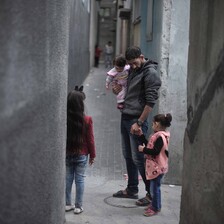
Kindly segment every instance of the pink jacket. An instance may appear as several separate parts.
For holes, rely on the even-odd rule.
[[[154,148],[154,145],[157,139],[157,138],[162,137],[163,141],[163,146],[158,156],[144,155],[146,156],[146,160],[148,159],[152,159],[152,157],[157,164],[158,164],[160,171],[160,173],[167,173],[168,171],[168,158],[166,154],[165,155],[165,150],[169,150],[168,149],[170,134],[168,131],[158,131],[151,136],[147,145],[147,148],[152,149]],[[146,166],[146,174],[151,172],[147,169],[150,168]]]
[[[113,68],[109,71],[107,73],[106,83],[109,84],[114,81],[123,86],[126,86],[127,85],[128,71],[130,68],[130,66],[129,65],[125,65],[124,70],[121,72],[117,72],[114,66],[114,68]]]

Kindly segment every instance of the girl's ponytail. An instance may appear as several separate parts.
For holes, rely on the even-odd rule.
[[[154,117],[154,121],[159,122],[162,126],[166,127],[170,127],[171,125],[172,117],[173,116],[169,113],[165,114],[159,114],[155,116]]]

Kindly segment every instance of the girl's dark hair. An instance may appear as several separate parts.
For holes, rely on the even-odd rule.
[[[142,53],[141,54],[141,50],[140,48],[136,46],[131,46],[133,47],[129,47],[126,51],[125,54],[126,60],[132,60],[134,59],[139,58]]]
[[[80,152],[83,146],[83,136],[85,136],[86,130],[87,128],[85,123],[84,106],[84,101],[83,92],[77,91],[78,90],[73,90],[68,94],[67,101],[67,137],[66,148],[66,152],[78,155]]]
[[[75,86],[74,90],[79,91],[83,96],[83,100],[85,100],[86,96],[84,92],[83,91],[84,87],[82,86],[78,87],[80,86]]]
[[[116,57],[115,58],[113,62],[115,66],[121,67],[125,67],[126,63],[126,60],[124,56],[120,55]]]
[[[154,120],[155,122],[159,122],[162,126],[166,127],[170,127],[171,126],[172,116],[169,112],[168,114],[159,114],[155,116],[154,115]]]

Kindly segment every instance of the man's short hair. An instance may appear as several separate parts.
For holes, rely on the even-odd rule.
[[[129,47],[126,51],[125,54],[126,60],[132,60],[140,57],[141,53],[141,49],[140,48],[136,46],[131,46],[133,47]]]

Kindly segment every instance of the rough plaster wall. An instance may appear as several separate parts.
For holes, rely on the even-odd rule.
[[[173,117],[172,124],[170,128],[171,135],[171,139],[169,148],[170,152],[169,163],[169,171],[166,176],[165,181],[176,184],[181,184],[182,180],[183,152],[183,145],[184,131],[186,127],[187,119],[187,81],[186,83],[187,75],[187,66],[189,26],[189,15],[190,5],[188,1],[183,1],[173,0],[171,1],[164,1],[163,33],[162,40],[161,69],[162,86],[160,92],[159,111],[165,113],[171,113]]]
[[[162,25],[163,9],[163,0],[159,0],[153,1],[153,37],[152,41],[147,41],[145,35],[146,31],[147,7],[148,2],[149,1],[145,0],[141,2],[142,6],[141,17],[142,21],[141,22],[141,35],[142,33],[141,40],[141,45],[140,45],[142,52],[145,57],[155,61],[159,63],[158,70],[160,71],[159,66],[160,68],[160,62],[159,64],[160,58],[160,51],[162,43],[161,42]],[[148,123],[151,124],[153,119],[153,116],[157,114],[158,112],[158,104],[159,100],[158,100],[148,118]],[[148,134],[149,136],[152,132],[152,128],[150,124],[148,130]]]
[[[163,4],[163,15],[162,26],[161,47],[160,69],[160,72],[162,80],[168,76],[169,57],[170,38],[170,34],[171,18],[171,13],[172,1],[170,0],[165,0]],[[167,89],[166,83],[162,85],[163,89]],[[162,100],[162,98],[160,98],[161,103],[165,103]]]
[[[162,19],[161,24],[162,22],[161,39],[161,46],[160,53],[161,51],[160,60],[160,68],[159,66],[160,76],[162,81],[162,85],[160,89],[160,96],[158,102],[158,106],[157,113],[171,113],[174,118],[174,114],[170,112],[170,107],[167,106],[172,102],[168,102],[167,98],[168,98],[169,94],[172,90],[170,86],[168,86],[170,78],[169,69],[169,61],[170,39],[171,20],[172,6],[172,0],[164,0],[162,6]],[[176,182],[171,182],[167,176],[174,177],[171,179],[176,179],[179,177],[175,175],[172,175],[173,171],[172,167],[173,153],[172,145],[173,139],[172,131],[170,129],[171,133],[171,139],[169,149],[169,173],[165,175],[164,181],[165,183],[176,184]],[[172,127],[173,125],[173,120],[172,122]]]
[[[69,91],[74,88],[75,85],[79,85],[83,83],[89,72],[90,64],[89,38],[90,22],[90,15],[82,1],[83,0],[69,0],[70,4],[70,22],[69,33],[69,58],[68,81],[68,89]]]
[[[152,41],[147,41],[145,33],[146,35],[147,29],[146,30],[147,22],[147,18],[148,10],[147,12],[148,6],[148,2],[147,0],[143,0],[141,3],[142,7],[141,12],[141,44],[140,46],[145,57],[153,60],[159,63],[160,58],[161,40],[162,25],[163,9],[163,0],[159,0],[153,1],[153,28],[152,32],[153,38],[152,36]]]
[[[171,138],[169,149],[170,153],[169,162],[169,171],[165,178],[165,182],[176,184],[181,184],[182,176],[182,167],[183,145],[184,132],[186,125],[187,118],[186,113],[186,87],[187,65],[188,46],[189,40],[188,41],[189,23],[189,1],[180,0],[182,1],[174,0],[165,0],[163,7],[163,18],[161,46],[161,56],[160,67],[162,83],[162,86],[160,90],[159,107],[159,113],[171,113],[173,117],[172,124],[170,128]]]
[[[0,118],[1,127],[0,132],[0,147],[1,151],[0,162],[0,193],[0,224],[62,224],[64,220],[64,188],[65,170],[64,163],[66,127],[66,113],[68,34],[68,8],[67,1],[53,0],[38,1],[34,0],[24,1],[5,0],[0,3]]]
[[[224,223],[224,172],[223,174],[224,166],[223,160],[224,156],[223,144],[224,128],[224,117],[223,113],[224,103],[224,13],[223,15],[224,2],[220,0],[212,1],[199,0],[197,1],[191,1],[190,26],[190,40],[187,89],[187,100],[188,122],[187,128],[185,133],[184,150],[183,185],[182,194],[180,224],[220,224]]]
[[[91,10],[90,17],[91,15],[90,22],[90,36],[89,40],[90,58],[90,67],[93,67],[95,63],[95,45],[96,45],[98,40],[97,39],[98,23],[98,19],[99,3],[94,1],[91,1]]]

